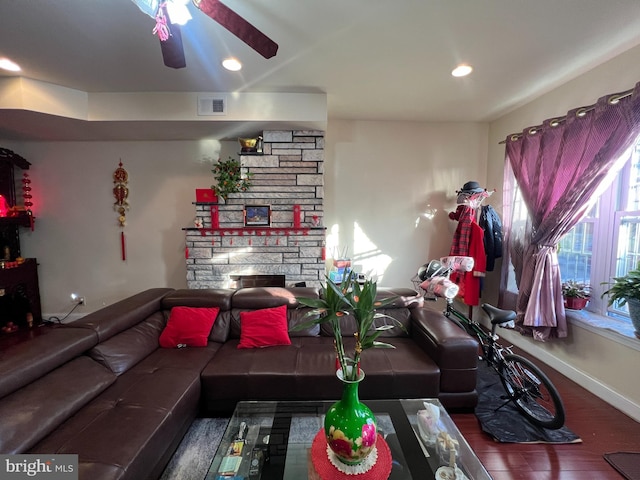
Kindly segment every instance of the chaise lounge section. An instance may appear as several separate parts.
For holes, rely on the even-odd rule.
[[[297,303],[296,297],[318,297],[317,289],[266,287],[234,290],[225,289],[177,290],[162,288],[147,290],[65,325],[38,328],[31,337],[0,351],[0,453],[63,453],[79,455],[79,479],[157,479],[196,415],[228,415],[239,400],[296,399],[338,399],[342,389],[334,374],[333,335],[324,325],[304,331],[291,330],[308,311]],[[473,408],[477,402],[476,383],[477,343],[438,312],[424,307],[420,296],[411,289],[380,289],[379,294],[397,298],[384,312],[405,325],[385,332],[396,349],[373,349],[363,352],[362,363],[367,377],[361,388],[361,399],[438,397],[447,408]],[[219,310],[204,347],[162,348],[158,343],[175,307],[215,308]],[[285,312],[291,345],[241,349],[243,314],[277,308]]]

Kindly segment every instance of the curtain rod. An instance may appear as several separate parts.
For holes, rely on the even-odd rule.
[[[611,95],[607,100],[608,104],[614,105],[618,103],[623,99],[632,95],[635,89],[631,89],[618,94]],[[597,104],[594,104],[579,108],[576,112],[576,116],[582,118],[590,111],[594,110]],[[567,115],[561,117],[553,118],[549,121],[550,127],[555,127],[567,119]],[[536,126],[529,127],[525,130],[531,135],[535,135],[542,126],[541,124]],[[514,133],[507,136],[507,137],[514,141],[523,136],[523,133]],[[501,144],[506,144],[507,140],[503,140],[498,143]]]

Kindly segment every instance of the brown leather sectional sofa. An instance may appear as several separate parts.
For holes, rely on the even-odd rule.
[[[240,335],[240,312],[286,305],[289,326],[299,323],[305,312],[296,301],[295,296],[317,296],[317,289],[265,287],[234,290],[177,290],[161,288],[147,290],[95,312],[69,324],[38,328],[28,339],[0,351],[0,453],[66,453],[79,455],[79,477],[83,480],[123,479],[138,480],[158,478],[195,416],[229,414],[240,399],[339,399],[342,387],[334,374],[333,336],[325,325],[305,331],[290,331],[291,345],[246,349],[237,349]],[[361,364],[367,375],[360,389],[360,399],[438,397],[447,408],[473,408],[477,402],[476,386],[477,342],[435,310],[423,308],[422,298],[411,289],[380,289],[379,294],[397,296],[395,303],[383,311],[404,324],[406,330],[395,328],[385,333],[396,349],[372,349],[364,351]],[[206,347],[169,349],[159,347],[158,339],[174,306],[220,307]],[[349,335],[348,319],[342,334]]]

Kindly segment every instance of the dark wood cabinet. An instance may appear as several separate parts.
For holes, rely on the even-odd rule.
[[[16,171],[29,169],[30,164],[24,158],[5,148],[0,148],[0,191],[4,207],[8,205],[9,209],[3,208],[0,217],[0,335],[26,329],[40,324],[42,320],[36,258],[22,259],[20,247],[20,228],[34,228],[34,219],[31,209],[30,181],[24,173],[22,182],[16,180]],[[24,197],[24,205],[18,201],[16,183],[24,185],[20,197]]]
[[[36,258],[29,258],[16,267],[0,269],[0,329],[11,322],[21,329],[39,325],[42,321],[37,266]],[[0,330],[0,334],[7,333]]]

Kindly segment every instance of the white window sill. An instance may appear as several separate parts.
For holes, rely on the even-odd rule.
[[[602,316],[586,310],[574,310],[566,309],[566,316],[569,323],[586,329],[592,332],[629,347],[640,351],[640,340],[635,336],[633,324],[622,322],[608,317]]]

